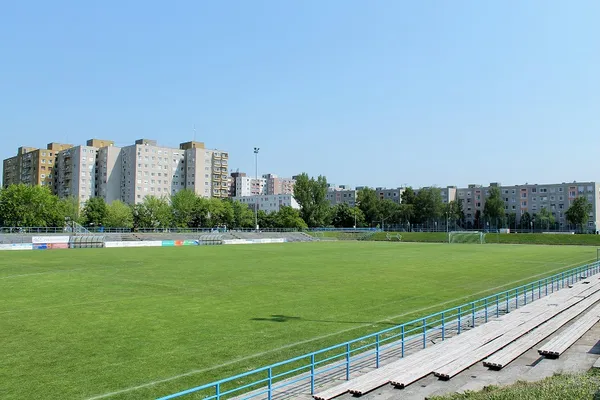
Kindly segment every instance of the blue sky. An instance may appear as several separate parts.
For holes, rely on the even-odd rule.
[[[287,1],[63,1],[20,0],[3,3],[0,14],[0,158],[12,156],[20,145],[43,147],[49,141],[83,144],[87,138],[108,138],[124,146],[143,136],[171,146],[193,138],[194,124],[198,141],[230,152],[230,166],[251,173],[254,169],[252,147],[260,146],[259,171],[288,176],[301,172],[326,175],[329,181],[340,184],[396,187],[405,184],[416,186],[499,182],[510,184],[599,179],[600,112],[600,2],[596,1],[391,1],[317,0]]]

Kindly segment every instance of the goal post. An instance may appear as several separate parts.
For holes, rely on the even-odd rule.
[[[485,242],[485,235],[483,232],[475,231],[452,231],[448,233],[448,243],[463,243],[484,244]]]

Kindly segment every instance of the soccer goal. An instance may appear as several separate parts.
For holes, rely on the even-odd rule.
[[[454,232],[449,232],[448,237],[448,243],[464,243],[485,244],[485,235],[483,232],[475,231],[452,231]]]

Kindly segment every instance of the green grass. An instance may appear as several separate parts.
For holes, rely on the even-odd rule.
[[[593,370],[585,374],[564,374],[556,375],[535,383],[522,382],[506,387],[500,387],[492,386],[478,392],[469,392],[439,397],[431,397],[430,400],[511,400],[515,399],[524,400],[547,400],[580,399],[600,400],[600,373]]]
[[[536,233],[504,234],[489,233],[485,235],[485,240],[487,244],[525,244],[548,245],[557,245],[600,246],[600,235],[586,234],[578,234],[574,235],[568,234],[540,234]],[[414,242],[445,243],[449,240],[446,232],[401,232],[402,242]],[[369,238],[369,240],[380,241],[387,241],[386,232],[378,232]],[[328,237],[335,237],[336,232],[326,232],[332,235]],[[390,233],[392,236],[396,233]]]
[[[0,263],[0,398],[5,399],[87,399],[183,374],[190,375],[103,398],[116,399],[146,399],[167,394],[295,356],[403,322],[555,272],[563,267],[596,259],[596,250],[588,247],[495,246],[358,242],[334,242],[252,246],[209,246],[182,248],[94,249],[23,252],[2,252]]]

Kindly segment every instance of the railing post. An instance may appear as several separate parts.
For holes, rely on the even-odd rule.
[[[531,302],[535,301],[534,300],[534,295],[535,283],[532,283],[531,286]]]
[[[426,318],[423,318],[423,348],[426,348],[426,335],[427,331],[426,322]]]
[[[507,290],[506,295],[506,313],[510,312],[509,311],[509,293]]]
[[[460,334],[461,330],[461,307],[458,307],[458,317],[457,321],[458,321],[457,331],[457,335]]]
[[[475,322],[476,324],[475,317],[475,302],[472,302],[471,305],[472,305],[471,309],[472,313],[472,328],[475,328]]]
[[[541,280],[539,280],[538,283],[538,299],[542,298],[541,297]]]
[[[488,300],[489,299],[485,298],[485,321],[487,324],[488,320]]]
[[[549,295],[548,294],[548,278],[545,278],[545,296]]]
[[[528,291],[525,287],[523,291],[524,295],[524,305],[528,304],[527,303],[527,295]]]
[[[442,341],[446,340],[445,339],[445,315],[443,311],[441,314],[442,336]]]
[[[219,400],[220,398],[220,383],[217,383],[216,386],[216,399]]]
[[[496,295],[496,317],[499,317],[499,295]]]
[[[404,358],[405,348],[405,327],[403,324],[401,327],[401,357]]]
[[[268,369],[268,400],[271,400],[272,398],[272,369],[270,366]]]
[[[376,368],[379,368],[380,360],[380,335],[378,334],[376,334]]]
[[[314,394],[315,378],[315,355],[313,354],[311,354],[311,395]]]
[[[350,343],[347,343],[346,348],[346,380],[349,380],[350,376]]]
[[[518,306],[518,288],[516,288],[515,291],[515,307],[517,310]]]

